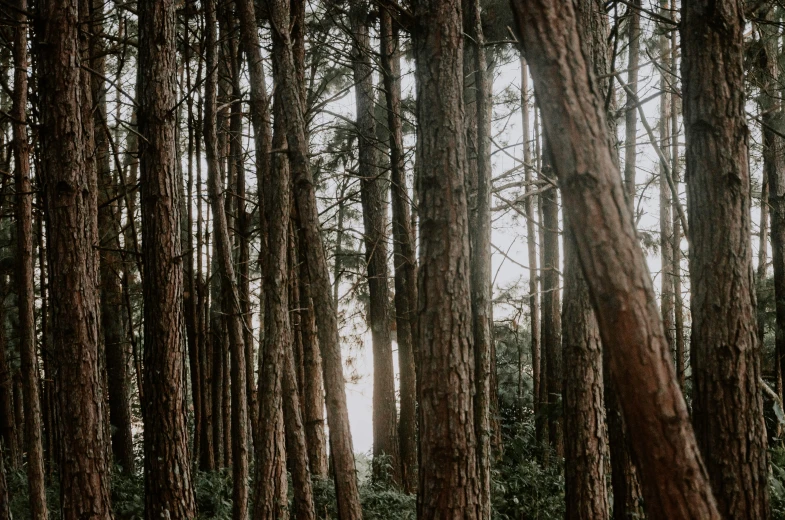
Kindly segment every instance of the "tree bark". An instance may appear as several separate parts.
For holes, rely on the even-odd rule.
[[[625,132],[624,181],[628,204],[631,214],[635,215],[634,202],[636,191],[637,127],[638,119],[637,100],[640,46],[640,0],[632,0],[628,6],[628,25],[629,41],[627,71],[627,84],[631,91],[626,96],[625,119]]]
[[[29,62],[28,56],[27,17],[24,13],[27,9],[27,0],[18,0],[18,11],[14,11],[17,24],[14,28],[13,55],[14,59],[13,133],[15,173],[17,233],[17,284],[19,327],[19,347],[25,409],[25,438],[27,457],[28,494],[32,520],[46,520],[48,516],[46,498],[41,404],[39,392],[40,378],[36,351],[34,261],[33,254],[33,191],[30,176],[30,150],[26,124],[27,95],[28,85],[27,77]]]
[[[637,240],[605,118],[604,105],[593,73],[582,52],[575,14],[572,3],[549,0],[517,1],[512,3],[528,61],[531,68],[547,134],[554,148],[560,150],[554,157],[568,219],[579,219],[584,224],[573,229],[578,253],[594,306],[604,347],[609,351],[611,375],[617,388],[628,427],[637,434],[631,440],[640,465],[647,512],[651,518],[675,518],[716,519],[720,518],[690,425],[685,402],[679,390],[644,257]]]
[[[410,222],[410,206],[406,179],[401,110],[400,50],[397,29],[388,10],[382,9],[380,14],[381,61],[386,99],[390,146],[392,222],[395,277],[395,311],[399,365],[400,387],[400,412],[398,434],[400,445],[401,479],[403,490],[412,494],[417,488],[417,434],[416,401],[416,374],[415,357],[418,350],[415,340],[417,336],[416,325],[416,305],[417,299],[415,250]]]
[[[213,217],[213,238],[217,247],[217,262],[220,273],[223,299],[227,313],[226,321],[230,343],[231,401],[231,433],[233,490],[232,497],[232,516],[234,520],[245,520],[248,515],[248,442],[247,426],[248,420],[246,386],[246,362],[245,339],[242,317],[243,311],[238,290],[223,194],[223,187],[220,179],[217,129],[216,89],[218,80],[218,72],[216,56],[217,37],[216,26],[216,1],[208,0],[205,5],[205,35],[207,78],[205,89],[205,143],[208,171],[208,189]]]
[[[141,0],[139,4],[139,52],[138,119],[140,136],[139,151],[141,183],[143,257],[144,337],[144,399],[142,409],[145,428],[144,442],[145,464],[145,517],[153,520],[165,516],[175,518],[191,518],[196,515],[188,452],[187,426],[183,388],[185,383],[183,341],[183,275],[179,202],[181,187],[177,186],[175,124],[176,84],[176,5],[172,0]]]
[[[400,483],[399,450],[397,432],[397,415],[388,300],[389,296],[387,258],[387,212],[385,192],[386,188],[376,147],[375,97],[371,59],[372,51],[368,26],[368,5],[361,2],[350,13],[353,36],[352,65],[355,84],[355,95],[357,115],[356,126],[359,152],[358,173],[360,178],[366,266],[370,300],[368,322],[372,334],[373,356],[373,477],[375,481],[388,479],[396,485]]]
[[[750,175],[748,167],[748,132],[744,105],[743,42],[744,22],[743,3],[735,0],[718,2],[696,1],[683,4],[681,30],[684,125],[686,137],[686,174],[691,247],[690,263],[692,331],[691,340],[691,362],[693,373],[693,422],[698,443],[703,453],[720,512],[727,518],[767,518],[769,513],[767,474],[767,444],[759,380],[761,376],[756,321],[750,233]],[[769,177],[772,196],[785,190]],[[772,222],[778,221],[773,207]]]
[[[417,79],[417,119],[420,125],[417,148],[420,234],[419,305],[418,342],[420,346],[418,365],[420,452],[418,519],[483,519],[483,506],[477,465],[473,394],[474,368],[470,282],[468,211],[465,178],[467,173],[466,140],[463,99],[463,44],[461,3],[457,0],[421,2],[417,5],[414,30]]]
[[[63,519],[111,518],[109,481],[110,475],[106,457],[105,409],[101,394],[102,388],[99,328],[100,312],[98,298],[98,257],[94,250],[97,240],[97,183],[89,135],[82,130],[92,123],[84,119],[83,107],[91,107],[90,89],[85,86],[86,77],[80,67],[80,6],[72,0],[48,0],[40,5],[39,45],[40,49],[38,87],[44,109],[41,113],[41,174],[47,220],[49,283],[51,297],[52,361],[56,369],[54,374],[61,443],[60,469],[61,514]]]
[[[330,294],[329,272],[322,241],[314,186],[310,168],[303,110],[289,32],[289,9],[287,0],[270,0],[273,42],[276,47],[273,57],[277,72],[276,80],[283,105],[287,108],[286,126],[288,143],[288,151],[295,199],[303,230],[305,250],[315,309],[320,309],[316,316],[323,363],[331,453],[334,466],[336,490],[339,513],[342,520],[354,520],[362,517],[359,498],[351,436],[349,425],[335,303]]]

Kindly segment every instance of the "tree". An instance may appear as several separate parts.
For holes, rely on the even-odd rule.
[[[420,422],[420,452],[418,518],[429,519],[452,517],[470,519],[482,518],[483,510],[477,465],[472,392],[474,371],[470,283],[468,212],[464,180],[467,170],[463,99],[463,45],[461,5],[458,0],[436,0],[418,3],[415,15],[414,37],[417,78],[417,116],[420,126],[418,138],[420,246],[418,343],[420,347],[418,363]]]
[[[604,105],[593,74],[582,53],[573,4],[545,0],[513,1],[517,24],[532,73],[546,131],[552,145],[561,152],[553,156],[568,219],[580,218],[584,225],[573,228],[578,253],[598,320],[603,346],[609,350],[611,376],[617,386],[627,426],[638,434],[631,439],[639,461],[648,514],[656,518],[720,518],[690,425],[685,402],[679,390],[644,257],[636,238],[631,215],[605,120]]]
[[[691,358],[693,373],[693,422],[699,446],[706,457],[707,467],[720,512],[727,518],[766,518],[769,513],[767,478],[767,444],[759,382],[760,370],[750,238],[750,185],[744,91],[743,57],[744,7],[742,2],[727,0],[719,3],[700,1],[683,3],[681,28],[684,126],[686,138],[686,173],[689,219],[692,333]],[[780,190],[769,177],[771,193],[776,194]]]
[[[376,122],[374,118],[375,98],[369,29],[367,4],[359,3],[350,14],[354,44],[352,62],[355,85],[357,116],[356,126],[359,152],[358,173],[360,177],[366,263],[370,302],[368,321],[372,336],[374,366],[373,405],[373,421],[374,437],[373,448],[374,466],[373,473],[376,480],[383,478],[386,471],[385,464],[389,464],[389,478],[396,484],[400,482],[400,471],[394,375],[390,332],[387,242],[387,225],[386,182],[382,177],[383,171],[379,168],[380,158],[377,152],[376,133]]]
[[[41,115],[41,176],[47,221],[47,247],[51,304],[51,358],[57,369],[54,373],[58,417],[69,419],[60,421],[60,485],[62,517],[66,519],[93,518],[111,518],[109,483],[110,474],[106,459],[105,410],[100,394],[101,390],[98,285],[98,258],[93,249],[97,241],[97,188],[96,171],[92,162],[91,136],[84,130],[91,123],[84,120],[82,106],[93,106],[85,75],[80,67],[80,5],[72,0],[49,0],[41,4],[37,43],[39,51],[38,85],[42,106],[48,107]]]
[[[26,0],[20,0],[19,10],[15,12],[17,24],[14,29],[13,53],[14,57],[14,86],[13,113],[15,120],[13,124],[17,231],[17,277],[19,305],[19,325],[20,331],[19,346],[25,408],[25,431],[24,440],[26,444],[30,510],[33,520],[46,520],[48,513],[46,499],[43,444],[42,440],[41,407],[39,392],[39,372],[36,349],[34,267],[33,248],[33,194],[30,176],[30,150],[26,125],[27,96],[28,84],[27,80],[29,61],[28,57],[27,20],[25,13],[27,6]]]
[[[291,45],[289,30],[289,6],[286,0],[271,0],[269,4],[274,45],[277,50],[273,56],[277,74],[277,83],[282,101],[287,110],[286,133],[294,196],[305,240],[301,242],[304,246],[311,284],[314,309],[321,309],[316,314],[320,347],[322,356],[331,452],[334,468],[336,492],[340,517],[347,520],[362,518],[357,485],[351,435],[349,427],[335,303],[330,294],[329,273],[320,231],[319,216],[309,162],[302,102]]]
[[[139,4],[139,49],[138,120],[140,136],[139,149],[142,213],[144,325],[144,399],[142,409],[145,428],[144,437],[145,469],[145,517],[151,519],[166,516],[189,519],[196,514],[188,454],[186,419],[183,395],[184,380],[183,345],[183,272],[178,199],[181,195],[181,187],[177,185],[175,127],[176,83],[176,56],[175,45],[176,7],[173,1],[141,0]]]

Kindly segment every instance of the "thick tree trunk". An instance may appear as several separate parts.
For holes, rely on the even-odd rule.
[[[233,492],[232,497],[232,515],[234,520],[245,520],[248,514],[248,443],[247,424],[248,420],[246,386],[246,355],[242,317],[243,311],[238,290],[223,194],[223,187],[220,179],[217,130],[216,89],[218,78],[216,63],[217,38],[216,27],[216,2],[209,0],[205,5],[205,35],[207,78],[205,92],[205,143],[208,171],[208,190],[213,217],[213,238],[216,244],[218,269],[221,277],[222,294],[227,314],[226,321],[230,345],[231,401],[231,433]]]
[[[691,361],[693,376],[693,422],[698,442],[703,453],[719,509],[725,518],[767,518],[769,513],[767,474],[767,444],[759,380],[761,376],[756,321],[750,233],[750,175],[748,165],[748,131],[745,112],[743,63],[744,31],[743,2],[736,0],[713,2],[697,0],[683,4],[681,28],[684,125],[686,137],[686,174],[691,247],[690,251],[691,309],[692,320]],[[785,192],[774,177],[769,179],[772,197]],[[772,206],[772,223],[778,221]]]
[[[416,405],[416,368],[415,364],[416,342],[416,262],[412,231],[410,225],[410,209],[406,178],[401,115],[401,103],[400,54],[398,34],[389,11],[383,9],[380,14],[381,61],[386,99],[390,146],[393,249],[395,274],[395,305],[400,385],[400,413],[398,433],[400,445],[401,479],[404,492],[415,492],[417,485],[417,428]]]
[[[273,40],[276,50],[273,54],[276,71],[276,79],[283,105],[287,108],[286,124],[290,165],[295,198],[305,240],[303,240],[311,284],[314,307],[321,310],[316,313],[320,346],[322,353],[332,460],[334,465],[336,492],[340,517],[344,520],[354,520],[362,517],[359,498],[351,436],[349,425],[335,303],[331,298],[328,268],[321,236],[314,185],[310,169],[303,111],[289,31],[289,9],[287,0],[272,0],[271,5],[271,24],[273,28]]]
[[[92,123],[85,121],[83,107],[91,107],[90,90],[85,84],[86,77],[80,68],[79,5],[72,0],[49,0],[40,5],[40,49],[38,90],[41,94],[41,106],[48,108],[41,113],[41,174],[47,220],[49,287],[51,292],[52,360],[54,367],[55,390],[61,438],[60,471],[61,515],[63,519],[111,518],[109,477],[110,473],[106,458],[105,409],[101,394],[102,387],[99,328],[100,312],[98,298],[98,257],[93,248],[97,242],[97,184],[89,134],[82,130]]]
[[[137,89],[139,102],[138,122],[140,135],[139,150],[142,212],[144,325],[144,397],[142,408],[145,429],[144,442],[145,464],[145,515],[149,520],[165,516],[176,518],[191,518],[196,515],[189,460],[185,403],[183,393],[185,373],[183,332],[184,320],[182,305],[183,289],[183,276],[179,202],[182,189],[177,185],[175,127],[176,81],[176,51],[175,47],[176,7],[172,0],[141,0],[139,4],[139,84]]]
[[[358,174],[360,178],[365,252],[370,300],[368,322],[372,337],[374,367],[373,382],[373,479],[378,482],[388,477],[395,485],[400,484],[400,472],[395,385],[388,299],[389,295],[387,257],[388,243],[387,230],[386,183],[379,166],[381,161],[375,140],[376,132],[376,122],[374,118],[375,98],[371,60],[372,51],[368,26],[368,6],[361,3],[351,11],[353,39],[352,64],[354,77],[357,114],[356,126],[359,151]]]
[[[590,299],[588,286],[581,268],[574,233],[575,222],[564,213],[564,293],[562,321],[562,332],[564,363],[563,392],[566,519],[607,519],[609,509],[606,485],[604,456],[606,450],[603,358],[598,323]],[[608,33],[607,18],[600,3],[595,0],[582,0],[575,3],[576,15],[580,21],[579,28],[585,53],[597,75],[606,75],[610,69],[610,55],[607,43]],[[599,81],[600,92],[604,95],[609,87],[609,80]],[[615,124],[611,123],[609,131],[615,130]]]
[[[415,56],[417,67],[417,118],[421,128],[418,138],[420,246],[418,342],[420,346],[418,365],[420,452],[418,518],[427,519],[445,518],[483,519],[483,506],[477,466],[473,394],[474,369],[470,283],[468,210],[464,178],[467,173],[466,144],[463,98],[463,43],[461,2],[456,0],[422,2],[417,5],[415,28]]]
[[[679,390],[643,253],[638,244],[605,118],[604,105],[592,71],[581,50],[576,17],[571,3],[548,0],[513,1],[518,27],[532,72],[547,134],[554,148],[560,151],[554,156],[568,220],[578,219],[585,224],[573,229],[579,256],[595,308],[604,347],[609,351],[611,375],[619,392],[627,426],[637,434],[631,438],[639,461],[648,514],[654,518],[720,519],[690,424],[685,403]]]

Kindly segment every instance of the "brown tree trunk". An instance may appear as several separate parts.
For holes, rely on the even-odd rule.
[[[374,118],[375,98],[371,60],[372,51],[368,26],[368,6],[361,2],[350,12],[353,37],[352,65],[354,77],[357,117],[356,126],[359,152],[358,173],[360,178],[365,252],[369,293],[369,306],[368,323],[371,330],[373,349],[373,477],[376,482],[389,478],[396,485],[400,483],[400,472],[395,385],[388,299],[389,295],[387,257],[387,222],[386,185],[380,165],[381,160],[377,152],[376,133],[376,122]]]
[[[542,282],[542,342],[544,365],[543,373],[546,392],[543,397],[547,407],[548,438],[549,444],[558,459],[563,457],[563,434],[561,417],[557,412],[560,406],[562,387],[562,354],[560,288],[559,271],[560,265],[558,207],[558,191],[552,188],[541,195],[543,236]],[[541,175],[555,181],[551,151],[551,144],[546,133],[543,137]]]
[[[0,441],[5,447],[5,455],[11,469],[15,469],[21,466],[21,450],[18,437],[13,398],[13,374],[10,368],[8,350],[8,343],[6,334],[5,323],[6,318],[5,301],[7,294],[7,279],[5,273],[0,273],[0,323],[4,324],[0,328]]]
[[[468,209],[470,245],[470,265],[471,301],[474,350],[474,423],[477,446],[477,474],[480,486],[481,518],[490,519],[491,511],[491,438],[492,434],[491,407],[491,392],[497,389],[491,384],[493,341],[491,250],[491,191],[492,185],[491,152],[492,80],[487,70],[485,43],[478,0],[463,0],[467,52],[473,58],[470,66],[473,72],[473,103],[467,103],[466,111],[473,111],[473,116],[466,119],[476,124],[476,146],[473,151],[477,154],[467,161],[473,180],[470,184],[474,193],[468,194],[470,202]]]
[[[420,346],[418,364],[420,451],[418,518],[427,519],[446,518],[483,519],[481,485],[477,465],[473,394],[474,368],[470,283],[468,210],[464,177],[467,173],[466,142],[463,99],[463,44],[461,3],[457,0],[419,2],[417,6],[414,31],[417,78],[417,117],[420,127],[418,139],[420,245],[418,342]]]
[[[553,147],[560,152],[554,156],[568,220],[578,219],[585,224],[573,229],[579,257],[595,308],[603,345],[609,351],[611,375],[617,388],[628,427],[637,434],[631,438],[639,461],[648,514],[654,518],[719,519],[719,515],[690,425],[685,402],[679,390],[644,257],[637,240],[605,118],[604,105],[592,71],[583,54],[572,3],[549,0],[513,1],[518,27],[532,72],[547,134]]]
[[[27,18],[24,13],[27,9],[27,0],[20,0],[15,13],[17,24],[14,28],[13,54],[14,58],[13,134],[15,171],[17,234],[16,250],[18,257],[17,287],[19,324],[19,349],[25,408],[25,435],[30,512],[32,520],[46,520],[48,516],[46,500],[42,422],[42,413],[39,392],[40,378],[36,350],[34,264],[33,251],[33,194],[30,176],[30,150],[26,125],[27,92],[28,86],[27,78],[29,62],[28,55]]]
[[[606,450],[603,359],[599,330],[596,317],[592,307],[587,283],[582,272],[574,234],[575,221],[571,221],[565,212],[564,225],[564,293],[562,321],[562,333],[564,364],[563,388],[565,480],[566,519],[607,519],[609,506],[606,485],[604,457]],[[596,75],[606,75],[610,69],[607,17],[603,11],[603,6],[595,0],[581,0],[575,4],[584,51]],[[609,80],[599,82],[600,92],[604,95],[609,87]],[[615,130],[615,124],[610,124],[609,131]]]
[[[640,25],[640,0],[632,0],[628,5],[628,29],[629,39],[627,73],[627,84],[631,93],[627,93],[625,110],[624,183],[629,207],[631,214],[635,214],[634,203],[636,192],[635,180],[637,169],[636,165],[637,153],[637,126],[638,120],[637,99],[641,30]]]
[[[144,442],[145,464],[145,517],[151,519],[166,516],[174,518],[191,518],[196,514],[188,453],[187,430],[183,391],[185,385],[183,341],[183,276],[179,202],[181,187],[177,185],[175,127],[176,79],[176,51],[175,47],[176,7],[173,1],[141,0],[139,4],[139,54],[138,117],[140,138],[139,147],[141,184],[143,256],[144,338],[144,399],[142,409],[145,428]]]
[[[93,122],[95,126],[96,163],[98,180],[98,228],[100,244],[100,289],[101,321],[106,361],[109,411],[109,419],[111,427],[112,453],[125,474],[132,475],[134,470],[133,438],[131,428],[131,416],[125,348],[127,335],[124,324],[124,304],[121,281],[123,266],[119,236],[121,231],[117,192],[111,171],[105,88],[103,76],[105,72],[105,51],[103,41],[103,15],[101,8],[91,1],[91,16],[93,35],[91,39],[91,67],[96,73],[91,76],[92,95],[95,106],[93,113]]]
[[[309,463],[312,476],[316,478],[328,478],[328,459],[324,423],[325,398],[324,394],[322,358],[319,348],[309,274],[304,251],[304,238],[301,228],[298,234],[297,262],[298,266],[301,327],[300,331],[302,339],[304,372],[310,376],[305,378],[303,391],[304,399],[304,415]]]
[[[316,315],[320,345],[322,353],[331,451],[335,474],[336,493],[340,517],[344,520],[354,520],[362,517],[356,479],[354,458],[348,418],[335,302],[331,298],[328,268],[321,236],[314,187],[310,169],[303,111],[289,31],[289,9],[287,0],[272,0],[271,5],[271,24],[273,28],[273,40],[276,50],[273,55],[276,66],[276,81],[283,106],[287,109],[286,125],[290,165],[295,198],[305,240],[303,240],[311,284],[314,309],[321,309]]]
[[[51,0],[40,5],[40,52],[38,84],[43,108],[40,134],[42,155],[41,173],[47,219],[47,234],[49,262],[49,288],[51,292],[52,360],[54,367],[55,388],[61,440],[60,463],[61,510],[63,519],[96,518],[111,518],[109,478],[110,474],[106,459],[105,410],[101,395],[98,283],[98,258],[94,250],[97,240],[97,182],[92,161],[91,138],[81,130],[91,124],[84,119],[83,106],[93,106],[79,64],[79,6],[71,0]]]
[[[703,453],[719,509],[726,518],[767,518],[769,513],[767,474],[767,444],[759,380],[761,376],[756,321],[750,233],[750,175],[748,165],[748,131],[744,106],[743,41],[744,23],[742,2],[734,0],[715,2],[698,0],[683,4],[681,28],[684,125],[686,137],[686,174],[691,247],[690,262],[692,332],[691,339],[691,362],[693,374],[693,422],[698,443]],[[771,197],[785,192],[770,176]],[[772,204],[772,224],[778,220]]]
[[[208,190],[213,217],[213,238],[216,245],[218,267],[220,276],[230,347],[231,403],[231,438],[233,490],[232,497],[232,517],[236,520],[246,520],[248,513],[248,443],[247,424],[248,420],[246,388],[246,362],[245,339],[242,319],[243,311],[238,291],[234,265],[219,168],[217,125],[216,89],[218,80],[218,69],[216,65],[217,36],[216,25],[216,2],[209,0],[205,5],[205,36],[207,79],[205,89],[205,142],[208,171]]]
[[[397,27],[395,27],[389,11],[383,9],[380,14],[381,61],[386,99],[390,145],[392,221],[395,280],[395,311],[399,365],[400,389],[400,413],[398,433],[400,445],[401,481],[404,491],[411,493],[417,488],[417,439],[415,354],[417,350],[415,342],[416,334],[416,260],[410,221],[409,193],[407,189],[401,115],[400,53]]]

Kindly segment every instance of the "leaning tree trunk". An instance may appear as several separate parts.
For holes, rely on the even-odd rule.
[[[743,2],[736,0],[712,1],[696,0],[683,4],[681,28],[684,126],[686,137],[686,173],[689,219],[692,333],[691,338],[691,362],[693,373],[693,422],[699,446],[704,454],[719,509],[726,518],[767,518],[769,513],[767,474],[767,444],[759,380],[761,376],[756,321],[750,233],[750,186],[743,72],[744,23]],[[775,185],[769,177],[771,193],[775,194],[784,188]],[[773,208],[772,223],[777,220]]]
[[[137,89],[139,104],[138,120],[140,133],[139,150],[142,213],[144,325],[144,397],[142,408],[145,429],[144,442],[145,464],[145,517],[152,520],[167,516],[174,518],[191,518],[196,514],[188,453],[188,437],[183,391],[185,385],[183,331],[184,319],[182,306],[183,276],[179,202],[181,187],[177,185],[175,127],[176,85],[176,4],[171,0],[140,0],[139,5],[139,84]]]
[[[243,313],[236,278],[219,168],[217,129],[216,90],[218,75],[216,64],[217,35],[216,30],[216,2],[208,0],[205,5],[205,37],[207,76],[205,91],[205,142],[208,171],[208,191],[213,217],[213,238],[216,244],[217,258],[224,302],[227,313],[226,321],[229,335],[231,366],[231,434],[233,491],[232,496],[232,515],[234,520],[245,520],[248,513],[248,440],[247,426],[248,418],[246,388],[246,362],[245,340],[242,317]]]
[[[336,491],[339,513],[342,520],[354,520],[362,517],[348,417],[335,302],[331,299],[328,267],[320,230],[319,215],[309,161],[303,110],[289,32],[289,3],[285,0],[272,0],[270,7],[273,40],[276,50],[273,54],[277,83],[283,106],[287,109],[286,125],[289,155],[294,194],[305,240],[301,241],[305,249],[311,284],[312,294],[318,327],[319,341],[322,353],[331,451],[334,468]]]
[[[578,253],[594,306],[604,347],[609,351],[611,374],[619,393],[626,423],[637,434],[631,439],[640,465],[648,515],[654,518],[720,519],[690,424],[685,402],[678,386],[643,253],[638,243],[607,126],[604,104],[593,73],[582,52],[577,23],[572,3],[549,0],[517,0],[512,3],[528,61],[533,73],[535,87],[550,143],[560,152],[554,155],[567,218],[584,223],[573,228]]]
[[[89,134],[82,130],[91,123],[83,120],[82,106],[92,106],[90,91],[84,84],[86,78],[80,67],[79,6],[72,0],[48,0],[39,5],[40,13],[38,90],[41,94],[41,144],[41,174],[47,220],[49,287],[51,298],[51,359],[55,369],[54,373],[61,442],[60,461],[61,516],[65,519],[96,518],[111,518],[109,481],[110,473],[106,458],[105,409],[101,395],[98,283],[98,258],[93,247],[97,242],[97,184]]]
[[[467,172],[463,95],[463,41],[460,0],[422,1],[417,5],[415,28],[415,54],[417,75],[418,165],[420,240],[418,355],[418,383],[420,432],[420,452],[418,518],[427,519],[446,518],[483,519],[483,507],[477,465],[473,398],[473,344],[470,284],[468,210],[464,178]]]
[[[356,126],[359,152],[358,173],[360,180],[366,263],[370,303],[368,320],[372,336],[374,368],[373,381],[373,478],[377,481],[388,478],[396,485],[400,483],[400,474],[395,385],[388,299],[389,295],[388,281],[386,184],[383,178],[376,140],[376,122],[374,118],[375,98],[371,57],[372,51],[368,26],[368,6],[361,2],[351,12],[354,47],[352,61],[355,85],[357,116]]]
[[[42,414],[39,390],[40,379],[36,351],[34,268],[33,245],[33,194],[30,176],[30,150],[26,125],[27,92],[28,86],[27,76],[29,63],[27,45],[27,0],[20,0],[18,4],[19,10],[14,12],[17,24],[14,28],[13,55],[14,59],[13,134],[15,174],[17,234],[17,285],[19,324],[19,349],[25,407],[25,432],[24,436],[27,458],[28,494],[32,520],[46,520],[48,516],[46,500],[44,457],[41,420]]]

